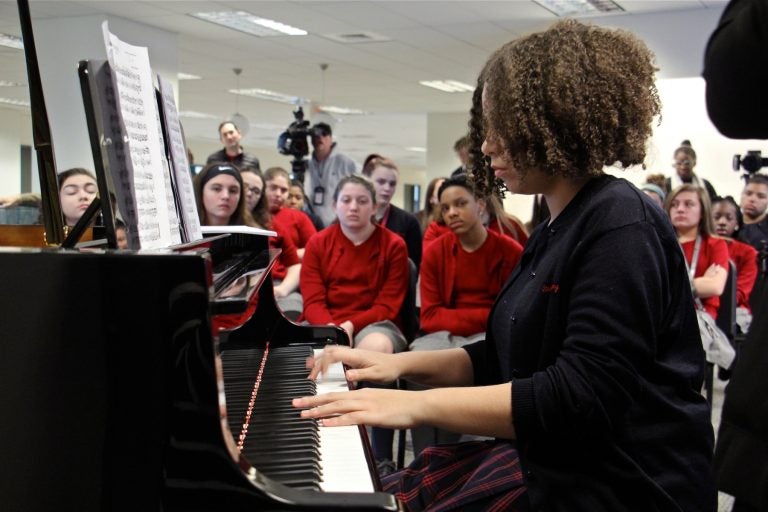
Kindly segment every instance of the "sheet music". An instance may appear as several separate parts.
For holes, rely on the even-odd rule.
[[[179,120],[171,83],[158,74],[157,78],[163,106],[162,111],[165,123],[167,144],[170,149],[171,164],[175,186],[175,190],[178,195],[178,203],[185,235],[185,242],[200,240],[202,236],[192,180],[181,128]]]
[[[99,145],[110,148],[106,153],[109,160],[109,166],[117,200],[118,208],[127,227],[126,232],[128,247],[134,250],[141,249],[140,241],[137,228],[138,220],[134,197],[133,178],[133,167],[128,154],[128,139],[123,127],[110,67],[105,64],[100,64],[97,69],[90,68],[90,73],[96,89],[99,93],[96,99],[101,107],[101,120],[104,134],[100,137]]]
[[[115,77],[118,103],[128,137],[128,146],[133,169],[133,183],[139,236],[141,248],[146,249],[166,247],[179,242],[180,236],[176,222],[176,233],[172,234],[171,219],[175,217],[175,206],[168,202],[169,193],[166,187],[166,170],[163,164],[163,151],[160,143],[161,131],[159,124],[147,48],[126,44],[110,32],[106,20],[102,25],[108,59]]]

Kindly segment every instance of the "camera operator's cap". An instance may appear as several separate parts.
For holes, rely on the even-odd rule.
[[[328,136],[332,135],[332,130],[329,124],[323,122],[319,122],[312,127],[310,132],[312,136]]]

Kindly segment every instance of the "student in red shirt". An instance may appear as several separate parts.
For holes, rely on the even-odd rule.
[[[247,202],[243,176],[233,165],[216,163],[207,165],[193,180],[201,225],[244,225],[266,229],[272,229],[268,216],[262,216],[258,209],[255,213],[261,222],[257,222],[246,206]],[[272,273],[274,284],[274,293],[280,307],[287,312],[294,312],[296,317],[301,310],[300,295],[295,292],[299,284],[300,263],[295,246],[290,239],[278,233],[278,237],[270,237],[270,246],[283,249]],[[268,224],[262,224],[265,219]]]
[[[373,222],[376,209],[375,191],[371,182],[363,176],[352,175],[342,178],[333,195],[334,208],[338,221],[312,237],[307,245],[301,272],[301,291],[304,301],[304,319],[310,323],[337,325],[346,331],[354,347],[389,354],[407,351],[407,343],[398,326],[400,310],[409,284],[409,272],[408,255],[405,243],[399,235]],[[392,450],[393,430],[376,428],[371,435],[374,455],[384,472],[394,468]]]
[[[486,200],[476,198],[470,181],[464,174],[444,181],[439,190],[438,194],[443,222],[451,230],[437,238],[425,252],[420,284],[421,300],[420,328],[427,334],[442,333],[447,334],[438,338],[429,336],[415,340],[412,348],[419,349],[448,348],[465,344],[469,338],[479,334],[484,334],[489,311],[504,283],[519,259],[522,252],[521,244],[485,227],[480,220]],[[433,342],[440,346],[430,346]]]
[[[679,242],[684,252],[687,263],[691,267],[695,249],[696,241],[701,239],[699,255],[694,268],[694,278],[692,282],[692,291],[695,297],[700,298],[705,310],[712,318],[716,319],[720,301],[719,297],[723,292],[727,278],[728,266],[728,249],[725,241],[714,235],[709,196],[705,189],[692,184],[684,184],[670,193],[665,202],[665,208],[677,233]]]
[[[421,269],[420,290],[421,297],[420,326],[425,335],[411,342],[411,350],[437,350],[458,348],[485,338],[486,325],[492,305],[519,259],[523,250],[521,244],[486,227],[481,223],[486,201],[476,197],[472,183],[464,173],[443,181],[437,193],[443,222],[450,231],[441,235],[426,248]],[[418,427],[412,430],[414,453],[419,454],[424,448],[436,444],[454,443],[460,439],[461,435],[430,427]],[[411,389],[428,389],[424,387],[411,385]]]
[[[266,194],[269,206],[269,210],[272,216],[273,229],[277,230],[285,236],[290,238],[296,247],[300,259],[303,259],[305,248],[309,238],[317,232],[309,217],[303,212],[287,207],[286,201],[291,184],[290,177],[287,171],[280,167],[271,167],[264,174]]]
[[[757,259],[757,252],[751,245],[735,240],[743,223],[742,212],[732,196],[721,198],[717,198],[713,201],[712,212],[712,217],[717,235],[722,236],[727,245],[730,260],[734,263],[736,270],[736,299],[737,303],[736,316],[736,321],[743,333],[747,332],[752,318],[749,298],[755,283],[758,274]]]

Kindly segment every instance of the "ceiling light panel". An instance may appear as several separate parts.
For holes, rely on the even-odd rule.
[[[0,46],[4,46],[10,48],[22,50],[24,48],[22,39],[20,37],[8,34],[0,33]]]
[[[204,113],[195,111],[181,111],[178,113],[179,117],[191,119],[217,119],[218,117],[211,114]]]
[[[19,100],[8,98],[6,98],[0,97],[0,104],[4,104],[16,106],[29,107],[30,105],[29,101],[23,100]]]
[[[231,89],[227,92],[234,94],[283,103],[295,105],[300,105],[309,101],[304,98],[298,97],[263,89],[255,88],[249,89]]]
[[[197,80],[201,79],[201,77],[193,74],[183,73],[184,72],[181,72],[177,73],[177,79],[180,80]]]
[[[368,112],[358,109],[334,106],[321,106],[317,108],[320,109],[319,110],[330,114],[347,115],[363,115],[368,114]]]
[[[600,13],[608,12],[625,11],[622,7],[612,0],[535,0],[533,1],[559,17],[595,14]]]
[[[453,80],[434,80],[432,81],[420,81],[419,83],[424,86],[430,87],[445,92],[454,93],[469,92],[473,92],[475,88],[474,86],[461,82]]]
[[[26,85],[18,82],[13,82],[4,80],[0,80],[0,87],[19,87],[24,85]]]
[[[288,35],[308,35],[307,31],[273,20],[259,17],[250,13],[243,11],[219,11],[217,12],[207,12],[189,13],[190,16],[222,26],[252,35],[260,37],[264,37]]]

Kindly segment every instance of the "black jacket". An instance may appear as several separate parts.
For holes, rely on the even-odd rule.
[[[468,347],[478,385],[512,381],[512,409],[519,453],[533,510],[578,512],[663,511],[713,511],[717,502],[710,467],[713,442],[709,408],[701,394],[705,361],[682,251],[667,216],[629,183],[608,175],[590,180],[551,225],[541,223],[527,242],[522,258],[499,297],[489,319],[488,340]]]
[[[387,221],[386,228],[400,235],[405,241],[407,246],[409,258],[413,261],[419,270],[422,256],[422,235],[420,226],[416,216],[391,204]]]
[[[252,168],[260,171],[260,164],[258,159],[253,155],[249,154],[244,151],[231,160],[226,154],[225,148],[211,154],[207,159],[206,165],[213,163],[227,163],[234,164],[240,172],[246,168]]]

